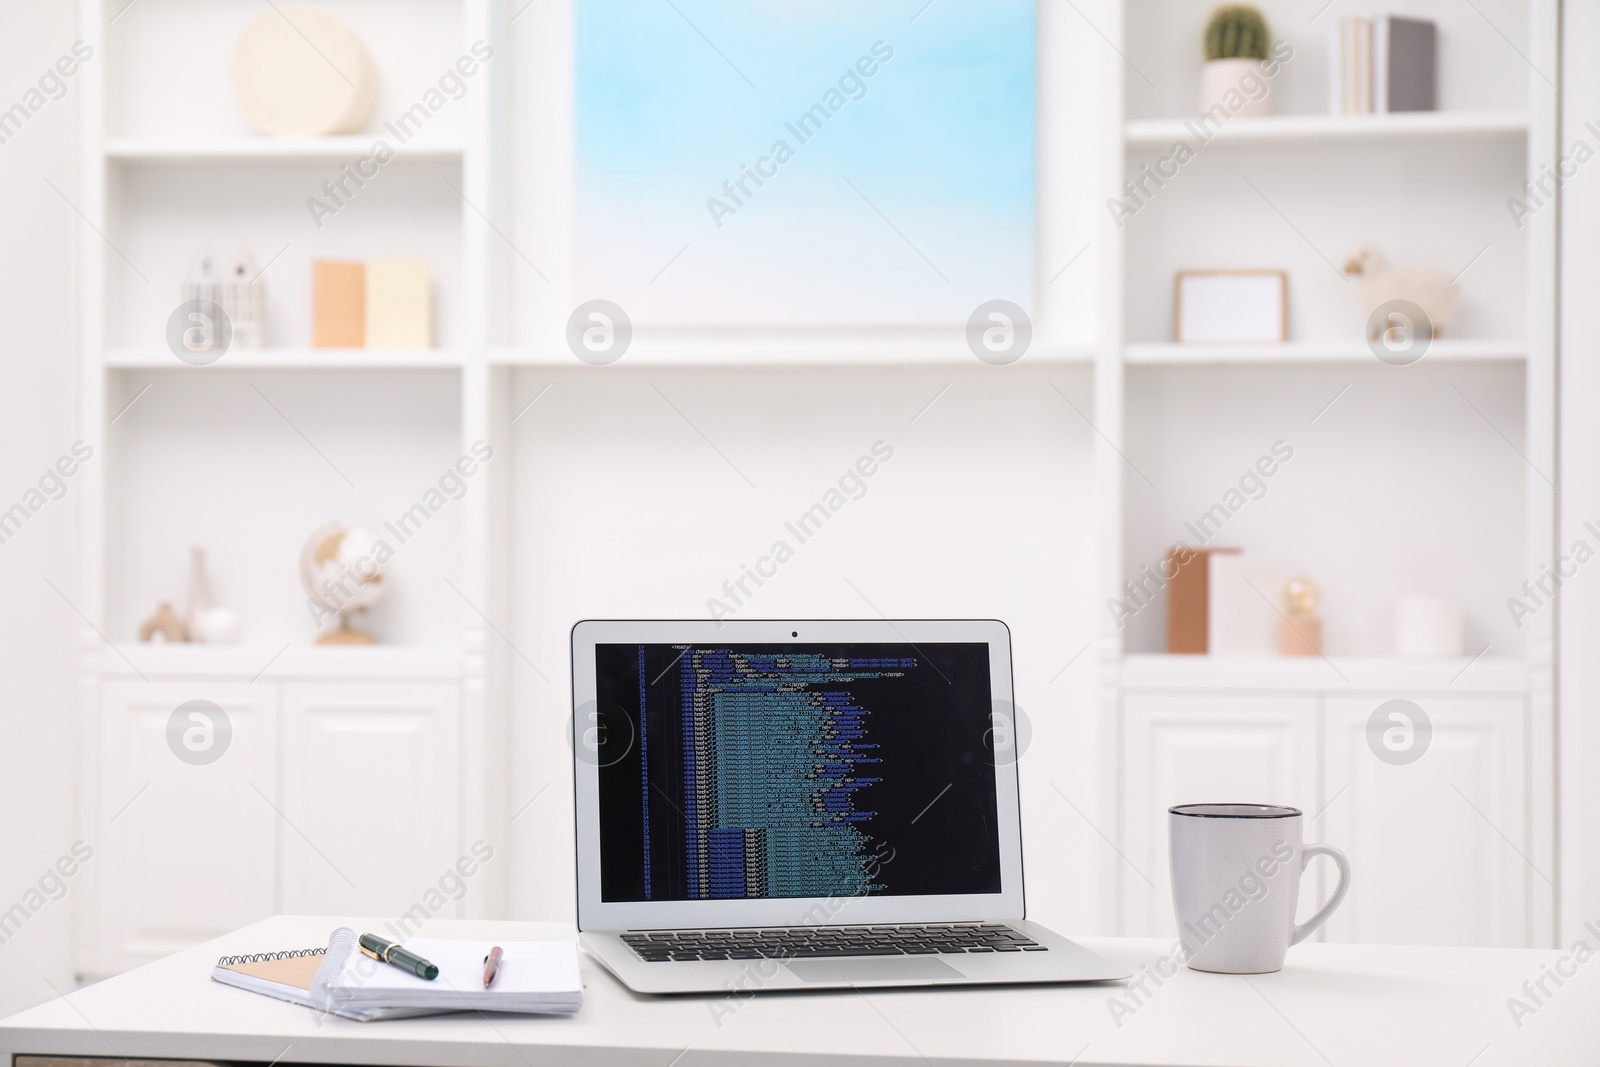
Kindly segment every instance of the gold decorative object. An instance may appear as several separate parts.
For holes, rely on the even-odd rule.
[[[1290,579],[1284,586],[1283,595],[1287,616],[1282,622],[1280,630],[1280,654],[1287,656],[1309,656],[1321,654],[1323,641],[1322,622],[1316,615],[1321,599],[1320,591],[1314,580],[1301,576]]]
[[[183,621],[178,616],[169,602],[163,601],[158,606],[154,613],[140,624],[138,631],[138,639],[142,642],[151,642],[158,639],[170,643],[180,643],[188,641],[189,637]]]

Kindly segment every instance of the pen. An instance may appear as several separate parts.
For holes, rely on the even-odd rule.
[[[484,960],[485,967],[483,977],[483,986],[487,989],[496,978],[503,955],[503,949],[499,946],[493,946]]]
[[[363,933],[359,938],[359,946],[362,953],[372,958],[399,968],[426,980],[434,980],[440,971],[435,964],[408,951],[397,943],[391,942],[376,935]]]

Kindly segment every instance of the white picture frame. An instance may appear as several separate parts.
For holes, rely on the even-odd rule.
[[[1175,278],[1174,341],[1187,344],[1275,344],[1287,341],[1287,276],[1283,270],[1259,270],[1180,271]]]

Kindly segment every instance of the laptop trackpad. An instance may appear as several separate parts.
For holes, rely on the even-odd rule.
[[[921,981],[958,980],[966,976],[937,958],[921,957],[890,959],[872,957],[789,961],[783,965],[797,977],[806,982],[848,983],[866,981]]]

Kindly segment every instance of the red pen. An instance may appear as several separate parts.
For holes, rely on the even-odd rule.
[[[483,986],[487,989],[496,978],[503,955],[503,949],[498,946],[493,946],[484,960],[485,967],[483,977]]]

